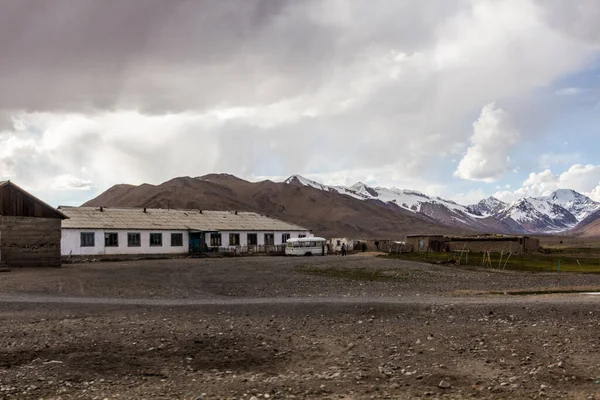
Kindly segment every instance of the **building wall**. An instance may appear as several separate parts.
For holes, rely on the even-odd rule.
[[[540,241],[538,238],[526,237],[525,240],[525,244],[524,248],[526,252],[534,252],[539,250],[540,248]]]
[[[333,238],[327,241],[328,248],[328,252],[333,253],[337,253],[341,252],[342,245],[345,244],[347,249],[349,250],[353,250],[353,240],[352,240],[345,238]]]
[[[419,236],[415,237],[407,237],[406,243],[408,248],[409,247],[415,252],[426,252],[430,246],[430,240],[437,241],[443,240],[443,236]]]
[[[61,263],[61,220],[56,218],[15,217],[11,216],[0,216],[0,248],[2,261],[6,263],[8,267],[59,267]]]
[[[161,230],[153,231],[143,230],[118,230],[62,229],[61,252],[62,256],[77,255],[116,255],[139,254],[187,254],[189,250],[189,235],[187,231],[178,230],[170,231]],[[81,232],[87,232],[94,233],[95,243],[94,247],[81,247]],[[133,247],[128,247],[128,233],[141,233],[141,246]],[[105,233],[118,233],[118,246],[105,246]],[[183,234],[183,246],[171,247],[171,233],[179,233]],[[162,233],[162,246],[150,246],[150,233]]]
[[[231,233],[240,235],[240,246],[247,246],[248,242],[247,239],[248,233],[253,233],[257,234],[258,245],[265,245],[265,234],[274,234],[274,245],[282,245],[286,243],[283,240],[283,234],[288,234],[291,236],[288,238],[298,238],[300,234],[305,236],[303,237],[309,237],[313,236],[308,231],[304,232],[291,232],[275,231],[277,232],[269,231],[225,231],[221,232],[222,243],[221,247],[230,247],[231,245],[229,239],[230,239],[229,234]],[[210,248],[210,234],[206,234],[206,245]]]
[[[450,251],[461,250],[465,249],[474,252],[482,252],[489,251],[493,252],[516,253],[531,252],[539,250],[539,239],[527,237],[517,237],[513,239],[499,240],[466,240],[462,241],[456,237],[452,241],[442,236],[420,236],[416,237],[408,237],[406,241],[408,247],[417,252],[426,252],[428,248],[433,250],[432,242],[446,242]],[[422,247],[419,245],[422,240]],[[446,248],[445,244],[443,247]]]
[[[496,253],[504,252],[505,253],[521,253],[524,251],[524,247],[523,243],[516,240],[512,241],[506,240],[495,240],[487,241],[453,241],[449,243],[450,251],[466,249],[472,252],[484,252],[488,251]]]
[[[81,229],[65,229],[62,230],[61,249],[61,254],[64,256],[74,255],[72,256],[111,255],[150,254],[187,254],[189,251],[189,232],[181,230],[166,231],[130,230],[103,230]],[[282,245],[283,234],[289,233],[291,238],[298,238],[300,234],[308,237],[312,236],[308,231],[304,232],[270,232],[258,231],[254,232],[230,231],[221,232],[221,247],[231,247],[229,233],[236,233],[240,235],[240,246],[247,246],[247,239],[248,233],[257,233],[258,245],[265,245],[265,233],[270,233],[274,234],[274,245]],[[93,232],[95,239],[95,247],[81,247],[81,232]],[[127,233],[141,233],[141,246],[137,247],[129,247],[127,241]],[[118,233],[118,247],[105,246],[104,234],[109,232],[114,233]],[[163,246],[150,246],[150,233],[163,233]],[[171,247],[171,233],[183,233],[183,246],[175,247]],[[206,247],[211,247],[210,235],[208,232],[205,236]]]

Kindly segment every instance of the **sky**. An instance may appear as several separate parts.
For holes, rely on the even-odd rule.
[[[80,205],[115,184],[157,184],[179,176],[199,176],[211,173],[229,173],[248,180],[282,180],[295,173],[331,185],[350,185],[360,181],[372,185],[416,190],[470,204],[492,195],[509,202],[522,197],[545,195],[558,188],[575,189],[600,202],[600,8],[597,0],[334,0],[130,0],[108,1],[80,0],[2,0],[0,8],[0,179],[10,179],[53,205]]]

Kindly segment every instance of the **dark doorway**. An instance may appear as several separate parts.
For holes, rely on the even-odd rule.
[[[198,254],[206,251],[205,236],[205,232],[189,232],[189,252],[192,254]]]

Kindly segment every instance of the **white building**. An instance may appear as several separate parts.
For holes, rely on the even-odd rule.
[[[272,246],[283,246],[288,238],[311,237],[310,231],[305,228],[255,213],[231,211],[177,210],[130,208],[86,207],[64,207],[58,207],[69,219],[64,220],[62,225],[61,254],[65,256],[144,255],[174,255],[216,250],[261,251]]]

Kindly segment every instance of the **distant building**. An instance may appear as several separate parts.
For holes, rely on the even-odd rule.
[[[407,248],[415,252],[437,252],[467,250],[471,252],[496,252],[513,253],[517,254],[538,251],[540,247],[540,243],[539,239],[526,236],[492,235],[458,236],[430,235],[408,235],[406,242]]]
[[[67,217],[59,211],[27,192],[10,181],[1,181],[0,186],[0,263],[9,267],[57,267],[61,265],[60,243],[61,239],[61,221]]]
[[[354,249],[353,240],[347,238],[343,238],[339,237],[341,238],[332,238],[328,240],[327,239],[328,253],[341,253],[342,247],[342,245],[345,245],[347,250],[349,251]]]
[[[252,212],[126,208],[90,207],[62,207],[58,208],[69,218],[62,224],[62,256],[134,256],[179,255],[211,251],[258,252],[276,248],[282,251],[287,239],[312,236],[308,229]]]

